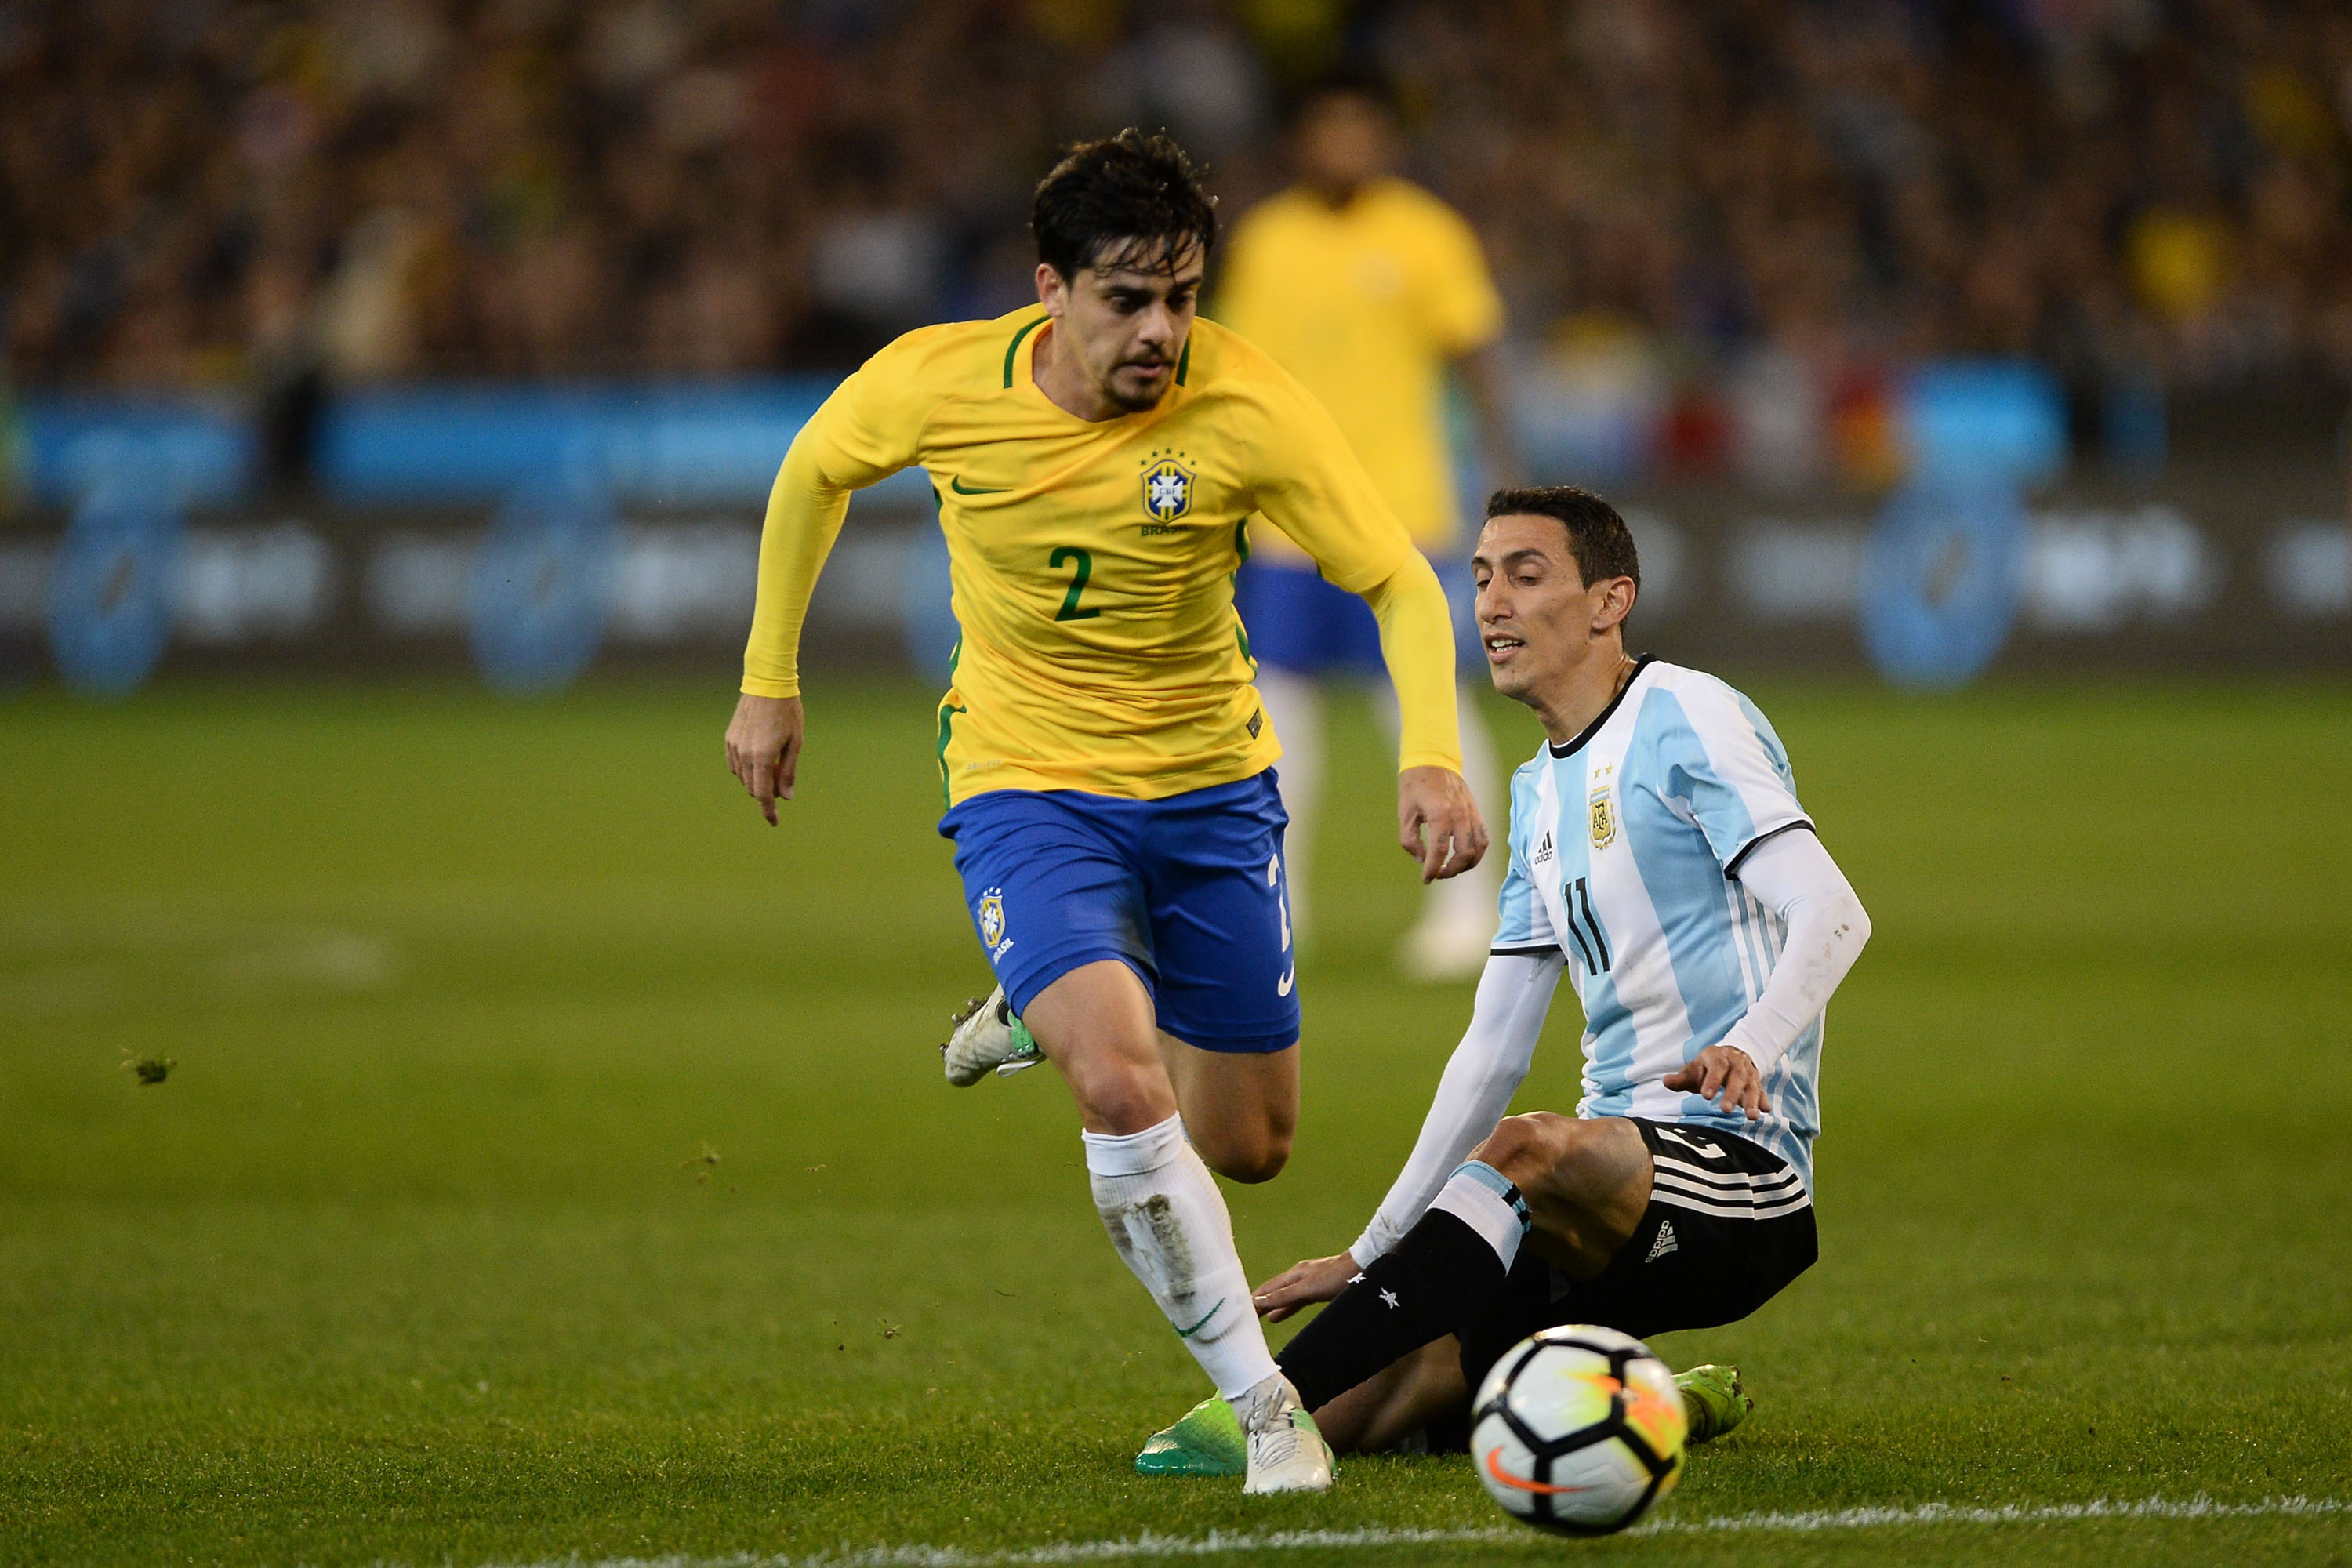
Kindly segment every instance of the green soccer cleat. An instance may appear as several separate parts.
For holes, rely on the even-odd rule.
[[[1247,1472],[1247,1443],[1230,1403],[1215,1395],[1202,1401],[1172,1426],[1151,1435],[1134,1462],[1139,1475],[1190,1477],[1244,1477]]]
[[[1751,1412],[1755,1403],[1743,1388],[1737,1366],[1712,1363],[1693,1367],[1676,1375],[1675,1382],[1682,1393],[1687,1426],[1686,1447],[1695,1447],[1716,1439],[1737,1428]]]

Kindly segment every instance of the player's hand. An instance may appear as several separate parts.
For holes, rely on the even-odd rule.
[[[1399,782],[1400,844],[1404,852],[1421,863],[1423,883],[1456,876],[1478,865],[1489,843],[1488,835],[1477,805],[1461,774],[1448,768],[1423,765],[1402,772]]]
[[[798,757],[803,743],[803,712],[800,697],[771,698],[743,693],[726,734],[727,759],[730,770],[760,805],[768,825],[777,825],[776,800],[793,798]]]
[[[1743,1049],[1720,1044],[1705,1049],[1681,1068],[1662,1080],[1665,1088],[1716,1100],[1725,1111],[1740,1109],[1752,1122],[1773,1109],[1753,1061]]]
[[[1255,1289],[1253,1300],[1258,1313],[1269,1322],[1279,1322],[1306,1306],[1335,1300],[1361,1271],[1350,1254],[1344,1252],[1337,1256],[1302,1261]]]

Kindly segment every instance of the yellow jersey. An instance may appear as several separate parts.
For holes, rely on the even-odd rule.
[[[1273,764],[1280,748],[1250,686],[1255,668],[1233,600],[1232,578],[1250,547],[1248,519],[1261,513],[1304,546],[1331,582],[1371,598],[1381,617],[1405,728],[1401,765],[1460,767],[1453,685],[1454,655],[1442,588],[1320,405],[1266,355],[1210,321],[1195,321],[1168,393],[1153,409],[1090,423],[1055,405],[1033,381],[1034,353],[1050,318],[1034,306],[997,320],[925,328],[901,337],[845,380],[795,438],[771,494],[743,690],[778,698],[798,694],[797,647],[806,604],[854,490],[915,464],[928,469],[951,560],[954,611],[962,630],[951,685],[939,710],[939,756],[948,804],[992,789],[1068,789],[1147,800],[1247,778]]]
[[[1232,233],[1214,297],[1219,319],[1264,350],[1323,402],[1391,508],[1423,549],[1442,552],[1454,547],[1459,519],[1443,405],[1447,362],[1492,342],[1503,329],[1503,309],[1474,231],[1452,208],[1409,181],[1389,178],[1368,184],[1342,209],[1297,188],[1271,198],[1246,213]],[[1267,554],[1284,553],[1284,542],[1268,539]]]

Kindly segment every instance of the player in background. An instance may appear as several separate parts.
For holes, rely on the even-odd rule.
[[[950,552],[961,645],[937,730],[945,816],[973,923],[1002,984],[950,1043],[950,1079],[969,1084],[1034,1052],[1055,1063],[1076,1102],[1092,1194],[1111,1241],[1215,1385],[1244,1440],[1249,1492],[1321,1489],[1331,1479],[1328,1449],[1268,1352],[1212,1168],[1242,1182],[1268,1180],[1286,1163],[1297,1106],[1299,1016],[1286,909],[1276,731],[1262,714],[1230,588],[1255,512],[1298,540],[1330,581],[1365,597],[1378,621],[1402,715],[1399,837],[1427,879],[1460,875],[1481,859],[1486,834],[1458,767],[1452,630],[1444,590],[1318,403],[1261,352],[1194,314],[1216,224],[1213,202],[1174,142],[1132,132],[1074,149],[1039,184],[1033,209],[1040,304],[997,320],[932,327],[902,336],[844,382],[792,444],[770,497],[742,695],[726,740],[730,766],[773,824],[777,797],[791,799],[803,732],[796,653],[804,610],[853,490],[915,464],[929,470]]]
[[[1216,319],[1265,351],[1323,402],[1396,514],[1465,602],[1468,598],[1444,403],[1449,373],[1470,396],[1495,482],[1514,482],[1517,466],[1494,346],[1504,315],[1475,235],[1458,215],[1425,190],[1394,174],[1401,134],[1388,92],[1373,77],[1331,77],[1301,102],[1293,137],[1298,183],[1243,216],[1222,260],[1213,306]],[[1381,656],[1376,626],[1360,603],[1318,575],[1312,559],[1279,531],[1258,531],[1235,593],[1260,665],[1257,686],[1286,746],[1279,784],[1291,822],[1293,925],[1308,925],[1314,811],[1322,788],[1326,679],[1375,671]],[[1402,970],[1419,979],[1462,978],[1478,973],[1493,930],[1496,876],[1483,871],[1433,886],[1397,954]],[[1483,805],[1499,802],[1501,779],[1490,742],[1466,684],[1459,716],[1466,776]]]
[[[1331,1303],[1285,1347],[1279,1362],[1339,1450],[1465,1442],[1468,1394],[1507,1349],[1544,1326],[1591,1321],[1640,1336],[1732,1322],[1756,1310],[1816,1259],[1811,1170],[1824,1007],[1869,937],[1868,917],[1797,801],[1786,750],[1759,710],[1717,678],[1624,651],[1622,626],[1639,588],[1633,538],[1612,507],[1582,490],[1562,488],[1498,492],[1474,555],[1479,626],[1496,689],[1533,709],[1549,740],[1515,775],[1501,926],[1478,988],[1472,1022],[1446,1068],[1412,1155],[1360,1238],[1345,1253],[1298,1263],[1258,1290],[1258,1310],[1276,1321],[1317,1301]],[[1527,1072],[1560,975],[1569,973],[1585,1011],[1583,1095],[1575,1114],[1503,1115]],[[1228,1473],[1237,1441],[1221,1408],[1201,1408],[1151,1439],[1137,1464],[1146,1473]],[[1708,1367],[1681,1377],[1696,1441],[1729,1430],[1750,1407],[1735,1369]]]

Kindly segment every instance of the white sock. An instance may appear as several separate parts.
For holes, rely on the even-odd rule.
[[[1083,1133],[1092,1193],[1112,1243],[1224,1398],[1233,1401],[1276,1373],[1234,1244],[1228,1212],[1213,1176],[1185,1137],[1180,1115],[1129,1136]]]
[[[1308,921],[1307,868],[1313,856],[1314,820],[1321,784],[1324,742],[1324,696],[1320,684],[1311,678],[1261,664],[1255,681],[1264,709],[1284,750],[1276,768],[1281,798],[1290,822],[1284,837],[1287,898],[1294,944],[1299,942]]]
[[[1475,1160],[1458,1166],[1429,1207],[1454,1215],[1489,1244],[1507,1274],[1531,1223],[1527,1205],[1513,1184],[1492,1165]]]

